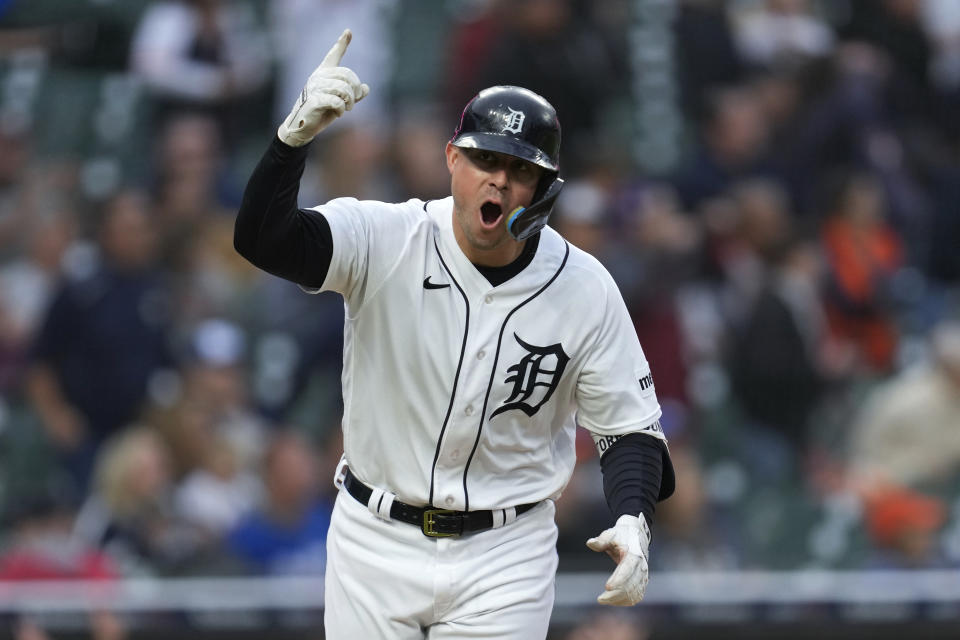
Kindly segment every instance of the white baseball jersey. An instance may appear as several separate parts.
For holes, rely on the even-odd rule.
[[[569,244],[549,226],[543,229],[534,259],[519,274],[494,288],[460,250],[453,233],[452,198],[435,201],[391,204],[342,198],[316,208],[328,219],[333,239],[333,257],[322,289],[341,292],[346,305],[342,383],[344,398],[343,426],[345,455],[353,472],[366,483],[393,493],[404,503],[459,510],[498,509],[560,496],[575,465],[575,423],[587,428],[601,444],[609,437],[639,431],[664,439],[659,423],[661,413],[646,360],[621,295],[609,274],[595,258]]]

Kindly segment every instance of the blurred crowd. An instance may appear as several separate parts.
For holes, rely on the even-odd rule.
[[[951,0],[514,0],[190,0],[73,2],[32,0],[0,6],[0,580],[70,577],[321,574],[339,441],[342,302],[334,295],[311,296],[246,264],[232,249],[232,224],[246,178],[314,65],[345,26],[355,33],[346,61],[372,89],[371,96],[315,142],[301,188],[302,207],[342,195],[389,200],[443,197],[449,188],[442,150],[466,101],[480,88],[499,83],[527,85],[556,104],[564,129],[562,173],[568,182],[552,223],[573,243],[599,257],[618,281],[651,366],[678,477],[677,494],[657,508],[651,561],[654,570],[831,567],[953,567],[960,564],[960,104],[960,4]],[[581,432],[577,472],[559,504],[561,569],[607,567],[582,545],[608,519],[593,443]],[[641,145],[640,123],[679,123],[670,147]]]

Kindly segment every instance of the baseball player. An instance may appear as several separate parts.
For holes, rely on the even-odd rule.
[[[601,455],[604,489],[616,523],[586,543],[591,550],[608,553],[617,565],[598,600],[601,604],[632,605],[642,599],[648,579],[647,559],[654,503],[673,492],[674,480],[650,370],[620,294],[608,273],[594,258],[572,246],[546,224],[563,182],[558,176],[560,125],[552,105],[530,90],[507,86],[485,88],[466,106],[458,128],[445,150],[452,196],[436,201],[410,200],[396,204],[340,198],[311,209],[298,209],[297,192],[310,140],[369,93],[369,87],[340,62],[352,35],[346,30],[311,77],[249,181],[235,227],[235,248],[252,263],[309,291],[333,290],[343,295],[346,309],[342,382],[344,455],[334,481],[340,489],[328,534],[324,624],[328,639],[544,638],[548,632],[557,563],[554,503],[573,473],[576,423],[591,432]]]

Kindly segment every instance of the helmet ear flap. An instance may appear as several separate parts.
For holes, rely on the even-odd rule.
[[[564,181],[555,174],[547,174],[541,181],[533,201],[529,208],[517,207],[507,218],[506,223],[508,231],[515,240],[522,241],[536,234],[546,225],[555,203],[562,189]]]

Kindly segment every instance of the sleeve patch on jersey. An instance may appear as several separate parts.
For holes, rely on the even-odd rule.
[[[624,436],[623,435],[609,436],[603,436],[595,434],[592,434],[593,439],[597,448],[599,456],[601,456],[615,443]]]
[[[623,437],[630,434],[610,435],[600,435],[592,433],[591,434],[597,448],[598,454],[601,456],[614,444]],[[659,419],[653,423],[633,433],[649,433],[662,434],[663,430]],[[663,439],[662,435],[654,436]]]
[[[652,372],[648,372],[647,374],[639,378],[638,380],[641,390],[641,396],[647,396],[652,395],[655,391],[654,382],[652,376]]]

